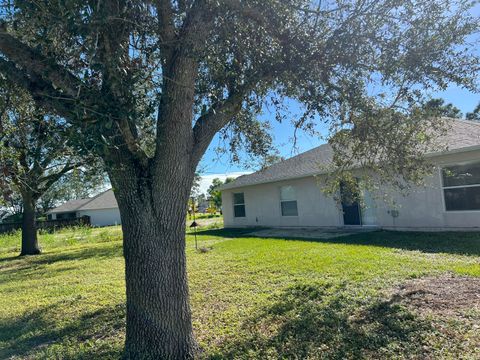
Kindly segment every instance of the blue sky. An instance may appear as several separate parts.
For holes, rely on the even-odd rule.
[[[293,127],[288,120],[280,124],[274,120],[274,114],[270,113],[268,109],[264,109],[263,118],[271,120],[273,137],[275,146],[279,151],[282,156],[287,158],[320,145],[325,141],[318,137],[314,137],[304,134],[297,134],[297,149],[293,149]],[[230,162],[228,153],[222,156],[218,156],[214,150],[218,145],[218,137],[211,144],[200,165],[203,178],[201,182],[201,190],[205,191],[215,176],[224,179],[227,175],[235,177],[242,174],[251,172],[251,170]],[[429,94],[434,98],[443,98],[447,103],[451,103],[460,109],[464,116],[466,112],[471,112],[480,101],[480,93],[472,93],[455,85],[451,85],[444,91],[437,91]],[[299,113],[300,105],[294,101],[290,101],[288,105],[289,110],[292,114]],[[476,16],[480,16],[480,4],[478,4],[472,9],[472,13]],[[325,126],[319,125],[317,130],[326,135],[326,130]]]

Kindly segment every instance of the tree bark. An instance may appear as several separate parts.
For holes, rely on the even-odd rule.
[[[158,116],[156,149],[155,158],[145,160],[136,152],[126,152],[123,144],[109,153],[106,163],[121,215],[124,240],[123,244],[126,270],[127,323],[126,330],[125,357],[129,359],[194,359],[197,348],[193,333],[189,301],[185,249],[185,234],[187,203],[198,159],[192,159],[193,145],[192,117],[195,79],[197,66],[194,60],[179,53],[169,69],[168,76],[169,80],[165,82]]]
[[[172,161],[171,176],[165,172],[162,178],[147,176],[142,179],[150,179],[142,183],[137,180],[142,177],[129,173],[128,167],[123,167],[121,172],[124,176],[113,176],[112,181],[121,213],[126,271],[127,326],[126,331],[125,358],[130,359],[191,359],[195,356],[196,346],[193,334],[189,301],[185,251],[185,222],[189,187],[193,179],[193,174],[179,171],[176,163]]]
[[[35,255],[40,254],[41,251],[38,244],[36,224],[35,215],[35,202],[34,198],[31,194],[26,193],[22,194],[23,202],[23,208],[22,231],[22,239],[21,256],[26,255]]]

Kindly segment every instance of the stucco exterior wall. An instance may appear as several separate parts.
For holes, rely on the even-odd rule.
[[[332,198],[324,196],[320,188],[321,184],[313,177],[303,178],[249,186],[241,188],[226,190],[222,192],[222,206],[225,227],[263,226],[268,227],[336,227],[343,226],[343,215],[341,206]],[[445,211],[440,169],[437,169],[433,175],[426,178],[423,186],[413,188],[408,195],[404,196],[394,189],[386,187],[373,194],[367,194],[372,200],[367,208],[362,209],[363,223],[367,225],[374,225],[384,228],[412,230],[471,229],[480,228],[480,211]],[[281,215],[280,200],[280,187],[285,185],[294,186],[297,198],[298,216],[286,217]],[[431,159],[438,167],[471,162],[480,160],[480,150],[460,153],[453,153],[436,157]],[[244,192],[246,217],[242,218],[233,216],[233,193]],[[398,217],[392,217],[392,210],[396,210]],[[390,201],[383,201],[385,193]]]
[[[306,178],[258,185],[230,190],[222,191],[222,209],[224,217],[224,223],[226,227],[259,226],[275,227],[310,226],[339,226],[343,225],[340,212],[335,201],[331,198],[326,198],[320,190],[316,180],[312,177]],[[291,185],[295,187],[297,200],[298,216],[281,216],[280,191],[280,187],[285,185]],[[246,217],[241,218],[233,216],[233,193],[243,192],[245,197],[245,203]]]
[[[90,216],[91,224],[93,226],[101,226],[116,225],[121,224],[120,213],[118,208],[114,208],[110,209],[88,210],[77,211],[77,215],[79,217],[85,216]]]

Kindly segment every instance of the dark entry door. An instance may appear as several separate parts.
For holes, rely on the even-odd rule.
[[[358,189],[352,189],[342,184],[340,189],[341,193],[341,197],[343,213],[344,225],[361,225],[361,210],[359,202]]]

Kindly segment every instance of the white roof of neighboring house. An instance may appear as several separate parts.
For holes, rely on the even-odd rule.
[[[105,209],[118,208],[118,205],[114,196],[112,189],[110,189],[91,198],[83,199],[78,199],[69,201],[53,209],[48,212],[49,214],[53,213],[57,213],[74,212],[84,210],[94,210]]]
[[[240,176],[230,183],[224,185],[219,189],[224,190],[259,184],[309,176],[316,175],[322,172],[322,168],[331,163],[333,155],[333,150],[329,144],[325,144],[285,160],[278,163],[274,164],[267,168],[251,174]],[[447,119],[449,128],[446,136],[439,139],[442,145],[446,145],[449,151],[465,149],[480,145],[480,122],[455,119]]]

